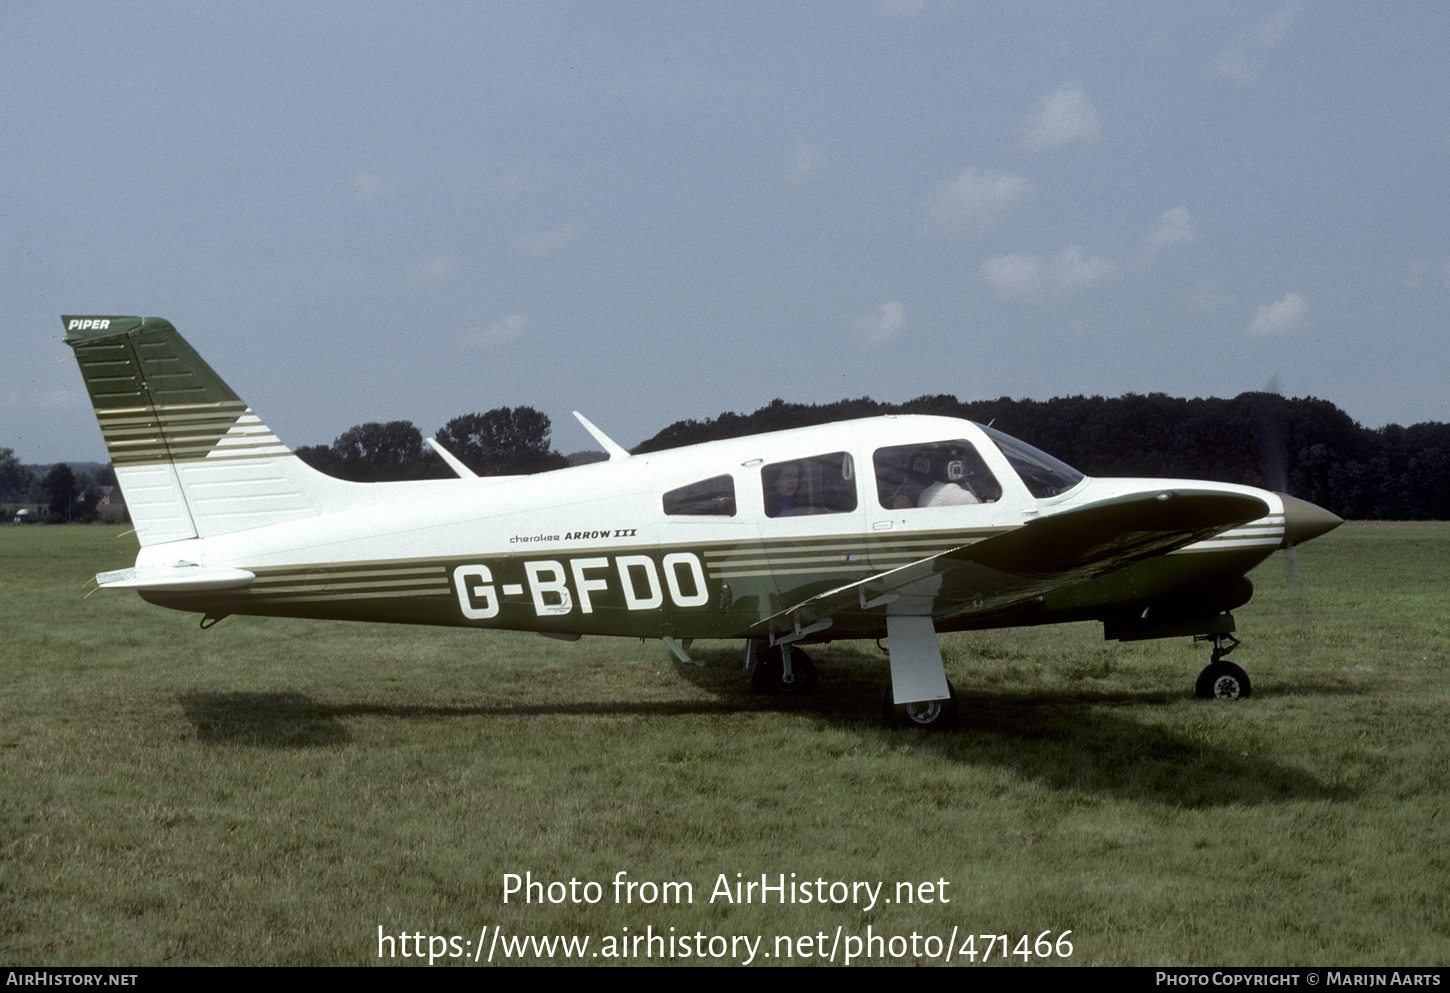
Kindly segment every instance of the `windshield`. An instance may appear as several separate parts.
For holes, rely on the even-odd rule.
[[[1074,487],[1085,478],[1083,473],[1034,447],[990,427],[982,426],[987,435],[993,440],[1034,497],[1045,498],[1056,496],[1066,492]]]

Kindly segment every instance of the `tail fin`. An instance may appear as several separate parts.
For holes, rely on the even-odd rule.
[[[350,485],[317,472],[299,460],[184,340],[170,323],[160,318],[65,316],[66,341],[74,350],[142,546],[197,537],[209,537],[315,515]]]

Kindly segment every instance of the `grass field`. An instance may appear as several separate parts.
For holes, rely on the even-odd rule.
[[[925,936],[1070,934],[1072,964],[1450,964],[1450,526],[1347,526],[1299,550],[1297,588],[1278,557],[1256,572],[1257,597],[1237,614],[1243,645],[1233,656],[1254,678],[1253,698],[1230,705],[1194,700],[1191,685],[1208,652],[1186,640],[1105,644],[1096,624],[945,636],[948,673],[963,692],[963,722],[950,734],[886,730],[878,717],[887,666],[872,643],[822,646],[820,690],[807,698],[754,697],[739,669],[739,645],[696,643],[700,667],[680,667],[659,642],[589,639],[571,646],[529,635],[231,617],[212,630],[122,592],[82,597],[93,573],[131,564],[135,540],[110,527],[0,527],[0,960],[20,964],[366,964],[378,961],[378,931],[478,939],[479,931],[591,936],[591,953],[626,935],[764,936],[761,953],[774,953],[776,936],[911,936],[930,962]],[[843,881],[947,883],[916,904],[734,904],[709,897],[719,877]],[[505,873],[605,884],[597,905],[502,902]],[[616,904],[611,882],[621,870],[633,881],[693,883],[693,903]],[[997,945],[990,962],[1023,963]]]

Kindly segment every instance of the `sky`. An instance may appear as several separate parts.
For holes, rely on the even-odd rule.
[[[1332,401],[1365,427],[1450,420],[1450,7],[1441,2],[1141,3],[908,0],[825,2],[156,3],[0,4],[0,301],[7,316],[0,359],[0,442],[26,463],[106,460],[60,314],[165,316],[289,445],[326,444],[355,423],[409,419],[428,435],[458,414],[526,404],[550,416],[559,451],[597,448],[569,412],[579,410],[626,447],[678,420],[753,410],[776,398],[808,403],[864,396],[895,403],[930,393],[971,399],[1138,393],[1227,397],[1268,387]]]

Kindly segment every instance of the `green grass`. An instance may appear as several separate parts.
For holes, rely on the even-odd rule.
[[[364,964],[377,961],[377,930],[475,937],[480,927],[593,936],[643,932],[765,935],[846,934],[1027,934],[1072,930],[1073,964],[1445,964],[1450,961],[1450,674],[1450,526],[1348,526],[1299,550],[1297,587],[1278,558],[1256,572],[1257,597],[1237,614],[1243,645],[1233,656],[1253,677],[1254,697],[1229,706],[1193,699],[1192,680],[1208,653],[1187,640],[1105,644],[1095,624],[945,636],[948,671],[964,696],[961,728],[945,735],[885,730],[878,719],[887,666],[869,642],[819,648],[820,691],[802,699],[752,696],[734,644],[697,643],[701,667],[679,667],[661,644],[591,638],[572,646],[528,635],[232,617],[213,629],[115,591],[82,599],[90,575],[131,563],[135,543],[108,527],[0,527],[0,959],[33,964]],[[872,882],[947,880],[950,903],[856,906],[711,904],[714,880],[739,874]],[[528,871],[537,879],[605,882],[606,899],[597,906],[502,904],[503,875]],[[622,869],[634,880],[693,882],[692,905],[616,906],[606,884]]]

